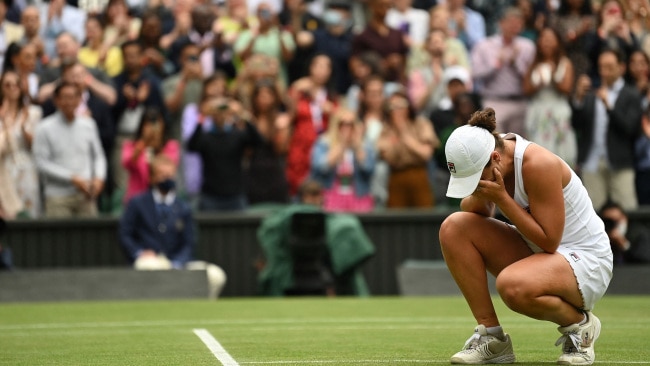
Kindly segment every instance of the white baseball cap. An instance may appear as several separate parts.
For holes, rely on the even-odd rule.
[[[490,158],[491,153],[495,148],[495,139],[491,132],[484,128],[468,125],[464,125],[454,130],[447,141],[445,146],[445,150],[447,165],[451,175],[446,196],[454,198],[463,198],[472,194],[478,185],[483,170]]]
[[[454,80],[458,80],[467,86],[470,84],[471,78],[469,71],[464,67],[457,65],[453,65],[446,68],[443,72],[443,82],[446,86],[450,82]]]

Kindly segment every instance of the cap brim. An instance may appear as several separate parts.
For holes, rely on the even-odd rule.
[[[464,198],[470,195],[474,192],[477,187],[481,177],[483,171],[480,171],[468,177],[457,177],[451,176],[450,179],[446,196],[453,198]]]

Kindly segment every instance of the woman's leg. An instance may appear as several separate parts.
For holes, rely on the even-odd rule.
[[[449,269],[465,298],[478,324],[482,324],[487,327],[498,326],[499,322],[491,298],[487,284],[487,275],[486,270],[496,276],[506,267],[533,254],[517,231],[502,221],[467,212],[457,212],[450,215],[442,224],[439,236],[443,255]]]
[[[584,317],[583,313],[577,309],[583,308],[583,302],[573,270],[565,257],[558,253],[551,254],[547,253],[538,253],[512,264],[503,270],[497,278],[497,288],[503,300],[510,309],[535,319],[551,321],[561,326],[566,326],[582,321]]]

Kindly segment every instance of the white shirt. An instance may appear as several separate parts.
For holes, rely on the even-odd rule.
[[[600,98],[596,97],[595,105],[594,124],[594,131],[591,149],[583,166],[583,170],[587,172],[596,172],[601,159],[607,160],[608,155],[607,146],[607,138],[609,121],[609,117],[604,104]],[[619,95],[619,94],[625,83],[623,79],[619,78],[608,90],[608,104],[612,109]]]

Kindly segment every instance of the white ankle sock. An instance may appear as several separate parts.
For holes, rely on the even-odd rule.
[[[505,335],[501,326],[495,326],[493,327],[487,327],[486,330],[488,334],[496,337],[500,339],[500,340],[504,340],[505,336]]]

